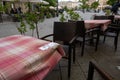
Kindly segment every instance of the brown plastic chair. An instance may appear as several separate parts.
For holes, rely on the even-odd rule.
[[[106,38],[106,37],[110,37],[114,38],[114,40],[115,52],[117,49],[118,40],[120,29],[120,25],[116,24],[110,24],[106,31],[105,30],[104,35],[103,44],[105,42]]]
[[[108,17],[106,18],[111,20],[111,24],[109,24],[107,29],[104,33],[103,36],[104,34],[103,44],[105,42],[106,38],[106,37],[110,37],[114,38],[114,40],[115,52],[117,49],[118,39],[120,28],[119,24],[116,24],[114,19],[114,15],[113,15],[106,16]]]
[[[115,19],[114,15],[113,15],[106,16],[108,17],[106,18],[111,20],[111,24],[114,24],[115,23]]]
[[[76,23],[68,22],[54,22],[54,29],[53,34],[48,35],[41,38],[42,39],[46,40],[44,39],[51,36],[53,36],[53,41],[56,42],[62,42],[63,44],[60,43],[68,54],[66,56],[68,57],[64,57],[68,59],[68,77],[70,77],[71,71],[71,55],[73,52],[73,60],[75,63],[75,44],[74,43],[76,42],[74,42],[76,38],[76,33],[75,35],[76,31]]]
[[[105,20],[110,19],[112,24],[114,21],[114,15],[94,15],[94,20]]]
[[[108,19],[108,16],[102,15],[94,15],[94,18],[92,19],[97,20],[104,20]]]
[[[115,52],[117,49],[118,39],[120,28],[119,24],[116,24],[114,19],[114,15],[105,16],[107,15],[97,16],[98,15],[94,16],[94,19],[100,19],[98,20],[103,19],[110,19],[111,20],[111,24],[109,24],[107,29],[104,33],[103,31],[104,40],[103,38],[103,44],[105,42],[106,38],[106,37],[110,37],[114,38],[114,40]]]
[[[80,46],[82,43],[81,56],[85,55],[84,54],[84,50],[86,41],[93,42],[94,38],[96,40],[95,45],[95,51],[97,51],[97,49],[99,41],[99,37],[100,31],[99,33],[100,29],[100,25],[99,25],[94,28],[87,30],[86,30],[84,21],[75,21],[69,20],[69,22],[76,22],[77,29],[76,32],[77,36],[76,41],[79,41],[81,43]],[[95,35],[97,36],[94,36]]]

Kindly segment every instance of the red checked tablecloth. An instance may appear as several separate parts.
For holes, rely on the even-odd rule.
[[[3,38],[0,39],[0,80],[42,80],[55,66],[64,54],[64,52],[62,48],[59,44],[51,42],[49,42],[42,40],[27,36],[17,35],[12,35],[14,36],[10,36]]]
[[[85,25],[87,29],[89,29],[95,27],[97,25],[102,24],[104,26],[101,26],[101,27],[104,32],[107,28],[109,23],[110,25],[111,21],[112,20],[85,20]]]
[[[120,15],[115,15],[115,20],[116,20],[120,19]]]

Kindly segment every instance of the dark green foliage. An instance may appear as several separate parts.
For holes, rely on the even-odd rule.
[[[66,21],[66,18],[64,14],[61,14],[61,16],[59,20],[62,22]]]
[[[81,2],[80,6],[83,10],[84,9],[87,7],[87,1],[90,1],[88,0],[79,0],[80,4]]]
[[[66,13],[68,13],[71,20],[78,20],[80,17],[80,15],[72,10],[68,10],[68,12]]]
[[[96,1],[91,4],[91,8],[96,9],[99,5],[99,3],[100,2]]]
[[[116,1],[120,1],[118,0],[108,0],[107,3],[107,4],[112,6]]]
[[[50,6],[56,6],[57,0],[43,0],[48,2]]]
[[[37,36],[39,39],[39,31],[38,24],[39,22],[43,22],[44,20],[44,12],[48,10],[48,7],[44,5],[40,4],[37,4],[38,8],[39,10],[40,8],[40,11],[36,9],[34,11],[30,11],[32,10],[30,9],[29,10],[27,13],[24,13],[24,18],[21,18],[20,16],[22,15],[17,14],[19,17],[18,18],[20,19],[20,23],[21,23],[19,28],[17,28],[18,30],[21,34],[25,34],[26,30],[27,32],[27,27],[25,26],[29,25],[29,29],[32,30],[32,36],[34,33],[35,28],[36,30]],[[29,3],[26,5],[30,8],[32,8],[30,7],[31,3]],[[29,4],[29,5],[28,6],[28,4]]]
[[[69,19],[72,20],[79,20],[80,19],[80,15],[76,12],[73,11],[75,10],[69,9],[66,7],[65,6],[65,10],[67,14],[65,17],[64,13],[62,13],[60,19],[58,19],[62,22],[63,22]]]
[[[20,27],[17,28],[20,33],[24,35],[25,33],[26,32],[27,32],[25,23],[22,21],[21,22]]]

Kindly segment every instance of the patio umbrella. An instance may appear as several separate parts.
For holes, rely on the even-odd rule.
[[[4,1],[16,1],[14,0],[1,0]]]
[[[46,1],[42,1],[44,0],[40,1],[44,4],[48,4],[46,5],[50,4]]]
[[[19,1],[26,2],[32,2],[35,3],[33,2],[37,3],[43,1],[41,0],[21,0]]]
[[[56,7],[51,6],[48,8],[52,9],[56,9]]]
[[[37,2],[45,4],[50,4],[46,1],[40,0],[19,0],[17,1],[23,2],[28,2],[39,3]],[[17,0],[1,0],[4,1],[15,1]]]
[[[39,0],[19,0],[25,2],[23,1],[28,2],[38,3],[49,4],[47,1]]]

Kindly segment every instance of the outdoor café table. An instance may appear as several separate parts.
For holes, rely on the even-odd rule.
[[[115,15],[115,23],[119,24],[120,22],[120,15]]]
[[[115,15],[115,20],[120,20],[120,15]]]
[[[0,39],[0,80],[43,80],[44,78],[55,66],[64,54],[64,52],[62,48],[59,44],[52,42],[50,42],[38,39],[28,36],[17,35],[14,35],[6,37]]]
[[[97,25],[102,24],[101,29],[103,31],[105,31],[107,28],[109,23],[110,25],[111,21],[112,20],[85,20],[85,27],[88,29],[93,28]]]

